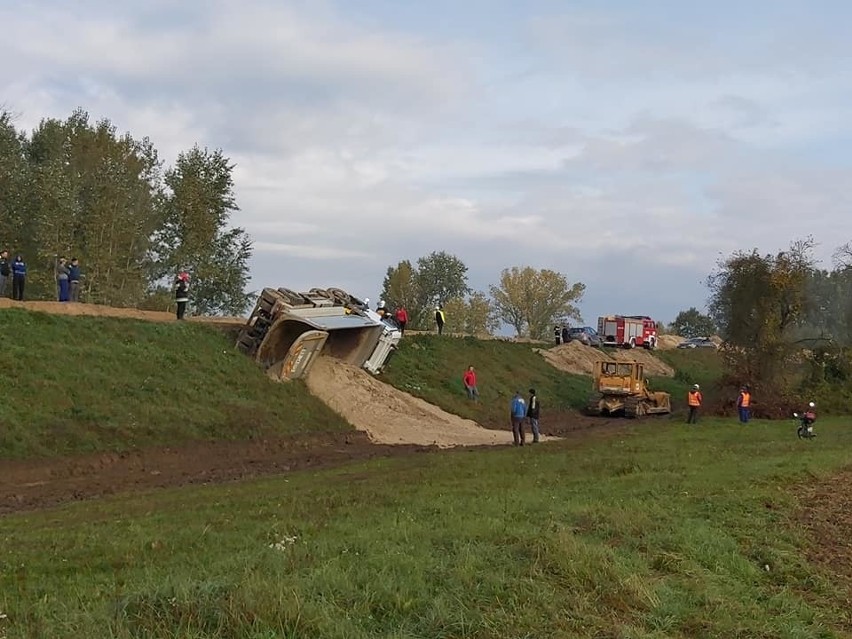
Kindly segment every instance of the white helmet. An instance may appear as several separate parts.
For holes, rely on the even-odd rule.
[[[815,404],[812,400],[809,404],[810,409],[815,407]]]
[[[693,387],[695,390],[699,390],[700,387],[699,384],[694,384]]]

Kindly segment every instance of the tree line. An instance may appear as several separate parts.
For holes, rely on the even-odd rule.
[[[435,251],[414,261],[404,260],[388,268],[382,286],[382,297],[389,308],[405,307],[408,311],[410,328],[423,330],[433,327],[434,310],[440,305],[446,313],[445,331],[470,335],[491,335],[504,323],[512,327],[517,336],[546,340],[552,333],[554,324],[574,319],[581,320],[577,306],[586,288],[581,282],[571,283],[564,274],[548,269],[535,269],[529,266],[505,268],[502,272],[498,283],[490,286],[488,292],[473,290],[468,283],[468,267],[456,256],[443,251]]]
[[[107,118],[92,123],[87,112],[77,108],[66,120],[44,119],[30,134],[17,130],[12,114],[0,110],[0,243],[11,255],[22,254],[28,264],[27,298],[55,299],[54,267],[59,256],[79,258],[84,275],[81,285],[82,301],[114,306],[165,309],[172,303],[171,285],[178,271],[188,271],[192,284],[191,307],[196,314],[242,314],[253,297],[246,290],[253,242],[244,229],[229,226],[230,215],[239,209],[233,193],[232,162],[219,150],[195,147],[181,153],[172,167],[165,167],[149,138],[135,139],[128,133],[120,134]]]
[[[748,382],[767,408],[776,411],[778,416],[786,416],[791,408],[801,404],[803,395],[819,399],[823,409],[847,412],[852,409],[852,242],[836,249],[831,269],[818,268],[814,253],[815,244],[812,237],[793,241],[787,249],[763,255],[757,249],[736,252],[720,261],[707,281],[710,297],[708,301],[709,315],[724,341],[722,353],[726,373],[721,385],[733,388]]]

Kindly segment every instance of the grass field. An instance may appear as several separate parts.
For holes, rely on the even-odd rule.
[[[844,587],[804,561],[804,537],[794,528],[795,485],[829,474],[847,462],[852,435],[843,421],[824,421],[816,442],[797,442],[790,423],[754,422],[745,429],[730,422],[706,420],[695,429],[667,422],[617,435],[513,449],[423,455],[227,486],[184,489],[66,506],[57,510],[0,519],[0,604],[8,637],[273,639],[281,637],[400,638],[612,637],[638,639],[677,637],[822,638],[843,636],[837,628],[851,624]]]
[[[584,408],[591,390],[591,380],[587,377],[560,372],[548,363],[527,344],[502,341],[429,335],[407,336],[382,375],[383,381],[441,407],[448,411],[485,424],[504,424],[511,398],[517,389],[526,395],[529,388],[534,386],[546,411],[556,411]],[[476,367],[481,403],[475,404],[467,400],[462,381],[463,373],[471,363]]]
[[[271,382],[249,359],[235,351],[232,344],[214,330],[197,324],[155,323],[123,319],[57,316],[15,309],[0,311],[0,365],[3,371],[4,392],[0,394],[0,458],[18,458],[130,448],[144,445],[174,444],[201,439],[233,439],[316,430],[343,429],[349,426],[298,383],[284,385]]]
[[[546,412],[584,409],[592,390],[591,377],[562,373],[549,364],[527,344],[495,340],[481,340],[430,335],[406,336],[383,375],[383,380],[400,389],[422,398],[446,410],[486,424],[504,424],[510,400],[516,389],[525,394],[530,387],[535,387]],[[653,352],[677,370],[675,378],[655,377],[651,380],[651,388],[671,393],[676,420],[684,410],[687,391],[695,383],[701,384],[708,404],[714,397],[713,383],[721,374],[718,353],[698,350],[672,350]],[[461,379],[464,371],[472,363],[477,371],[481,402],[477,405],[467,400]]]

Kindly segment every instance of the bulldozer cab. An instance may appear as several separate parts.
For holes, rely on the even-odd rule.
[[[645,388],[644,369],[642,363],[632,362],[601,361],[596,364],[594,383],[596,392],[611,395],[615,394],[622,395],[634,395],[642,393]]]

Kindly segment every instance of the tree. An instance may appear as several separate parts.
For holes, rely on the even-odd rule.
[[[737,252],[719,263],[716,271],[708,279],[708,286],[711,292],[709,303],[710,316],[715,322],[728,346],[723,352],[728,373],[728,382],[732,386],[747,382],[762,389],[767,394],[771,392],[783,396],[790,392],[790,358],[794,353],[792,333],[805,316],[808,301],[807,284],[813,272],[812,239],[793,242],[789,249],[773,255],[761,255],[755,250],[748,252]]]
[[[687,310],[681,311],[676,317],[671,326],[673,333],[681,337],[689,338],[693,337],[710,336],[716,332],[715,324],[710,316],[700,313],[695,307],[691,307]]]
[[[427,308],[445,303],[449,299],[466,295],[470,290],[467,284],[467,275],[468,267],[457,257],[444,251],[431,253],[417,260],[417,269],[415,279],[417,293],[423,306]]]
[[[416,326],[415,318],[423,314],[423,309],[419,305],[419,297],[417,291],[416,272],[409,260],[403,260],[398,263],[396,267],[389,266],[384,279],[381,298],[385,300],[386,306],[391,309],[406,308],[409,315],[409,322],[411,326]]]
[[[29,208],[30,182],[29,166],[25,156],[25,139],[14,127],[12,113],[0,110],[0,240],[3,244],[0,250],[21,251],[27,254],[32,246],[33,231],[31,225],[32,219]]]
[[[558,319],[573,318],[580,321],[581,317],[578,309],[575,305],[582,297],[586,286],[581,283],[570,284],[563,274],[547,269],[538,270],[528,267],[513,267],[502,271],[499,285],[489,287],[498,318],[515,329],[517,336],[526,336],[538,339],[548,339],[553,325]]]
[[[443,305],[446,317],[445,332],[459,334],[475,336],[491,336],[499,326],[499,321],[495,316],[492,303],[484,293],[477,291],[472,293],[466,298],[456,297],[446,301]]]
[[[166,172],[165,181],[168,192],[165,198],[165,222],[157,233],[155,254],[158,264],[155,274],[156,279],[167,277],[172,278],[182,269],[190,273],[192,284],[191,306],[197,314],[240,314],[246,310],[252,297],[246,290],[249,274],[248,262],[252,253],[252,241],[243,228],[228,228],[230,213],[239,210],[234,197],[232,172],[234,167],[221,150],[211,151],[194,146],[190,151],[180,154],[174,167]]]
[[[119,136],[114,126],[106,118],[92,125],[86,112],[78,109],[64,122],[53,119],[43,120],[33,133],[27,147],[32,176],[32,232],[36,246],[31,254],[35,284],[53,296],[53,266],[58,255],[79,257],[84,268],[83,296],[90,301],[117,306],[136,306],[144,298],[149,280],[148,256],[151,246],[151,237],[163,220],[160,206],[161,184],[161,167],[155,150],[148,139],[137,141],[128,134]]]
[[[409,327],[417,329],[424,329],[431,326],[434,308],[438,305],[445,305],[456,298],[464,300],[469,291],[467,284],[467,268],[461,260],[455,256],[442,251],[418,258],[416,268],[407,260],[399,262],[396,267],[388,267],[383,283],[382,297],[390,308],[406,307],[409,315]]]

